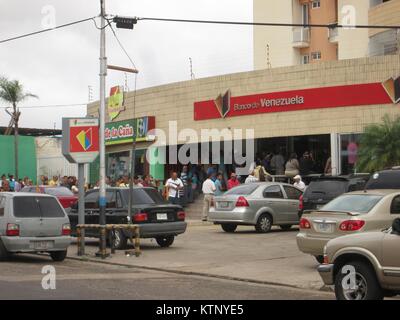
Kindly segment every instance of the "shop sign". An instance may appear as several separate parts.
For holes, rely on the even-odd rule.
[[[155,119],[154,115],[149,117],[144,117],[133,119],[115,122],[106,124],[105,133],[105,141],[106,145],[111,145],[128,143],[133,142],[134,133],[136,135],[136,141],[139,142],[151,141],[155,138],[151,138],[147,135],[149,131],[155,129]]]
[[[69,162],[74,163],[91,163],[96,159],[99,153],[99,120],[96,118],[62,118],[62,152]]]
[[[383,104],[390,104],[400,102],[400,79],[397,80],[391,79],[382,83],[376,83],[327,87],[288,91],[282,92],[260,94],[237,97],[231,97],[231,93],[229,89],[224,95],[220,95],[214,100],[199,102],[194,102],[194,119],[195,121],[257,114],[327,108]]]
[[[110,95],[108,101],[108,111],[109,117],[111,121],[118,117],[119,113],[125,110],[124,103],[124,91],[122,86],[115,86],[110,89]]]

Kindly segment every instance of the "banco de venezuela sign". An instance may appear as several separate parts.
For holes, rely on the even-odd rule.
[[[285,112],[311,109],[334,108],[341,107],[386,104],[392,104],[400,101],[400,79],[397,84],[395,81],[380,83],[373,83],[327,87],[269,93],[264,93],[245,96],[232,97],[229,89],[224,95],[220,94],[215,100],[203,101],[194,103],[194,121],[234,117],[267,113]],[[393,97],[397,92],[399,96],[398,101]]]

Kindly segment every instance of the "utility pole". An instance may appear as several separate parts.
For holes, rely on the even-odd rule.
[[[105,159],[105,92],[107,69],[106,46],[106,40],[105,29],[106,25],[105,12],[105,0],[100,0],[101,6],[101,23],[100,46],[100,89],[99,132],[100,146],[99,144],[100,164],[100,170],[99,174],[100,178],[99,193],[99,223],[103,228],[100,229],[100,251],[99,253],[102,259],[106,259],[106,232],[105,228],[106,222],[106,182]]]

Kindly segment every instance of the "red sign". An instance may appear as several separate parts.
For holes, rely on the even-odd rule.
[[[294,111],[311,109],[332,108],[351,106],[358,106],[380,104],[391,104],[394,102],[387,92],[381,82],[369,84],[349,85],[298,90],[236,97],[230,97],[230,90],[222,97],[221,95],[215,100],[199,102],[194,103],[194,121],[211,119],[268,113]]]
[[[99,132],[98,127],[86,126],[79,126],[75,127],[70,127],[70,152],[74,153],[75,152],[95,152],[99,151]]]

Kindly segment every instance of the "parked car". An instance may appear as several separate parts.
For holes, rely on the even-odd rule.
[[[370,231],[377,231],[391,226],[393,219],[400,217],[400,190],[369,190],[367,191],[361,191],[344,194],[333,200],[319,210],[313,211],[309,213],[304,213],[300,221],[300,231],[297,236],[297,244],[300,251],[315,256],[318,262],[323,263],[323,249],[327,242],[332,239],[337,237],[355,233]]]
[[[0,260],[4,260],[8,258],[11,253],[27,253],[48,252],[54,261],[63,261],[67,253],[67,249],[71,242],[70,234],[71,230],[69,219],[56,197],[42,194],[20,193],[0,193]]]
[[[324,263],[318,267],[319,273],[326,285],[335,285],[335,292],[337,300],[379,300],[385,297],[391,297],[400,294],[400,256],[399,252],[400,244],[400,219],[396,219],[393,223],[392,228],[386,230],[346,236],[334,239],[328,242],[324,251]],[[352,273],[348,274],[352,267],[353,269]],[[350,277],[354,277],[352,281]]]
[[[260,233],[268,233],[273,225],[279,225],[284,231],[299,223],[298,211],[299,199],[303,192],[289,184],[274,182],[257,182],[238,186],[228,191],[223,195],[214,198],[214,206],[210,207],[208,220],[216,224],[220,224],[223,230],[227,232],[234,232],[238,225],[251,225],[255,226],[256,231]]]
[[[172,245],[176,236],[185,232],[187,225],[185,221],[185,213],[180,205],[172,205],[165,201],[158,191],[153,188],[148,188],[134,187],[132,194],[132,217],[128,216],[129,188],[106,188],[106,195],[107,202],[106,207],[106,224],[125,224],[134,223],[140,225],[140,234],[141,238],[155,238],[159,246],[164,247],[168,247]],[[89,190],[85,195],[85,223],[90,224],[99,224],[99,189]],[[131,231],[123,230],[116,230],[114,235],[115,239],[114,245],[118,249],[126,248],[128,239],[132,236]],[[76,226],[78,223],[78,215],[77,206],[76,204],[69,214],[72,228],[72,234],[76,236]],[[98,237],[98,231],[94,230],[88,229],[84,235],[91,237]]]
[[[53,187],[49,186],[45,186],[41,185],[43,186],[27,186],[23,188],[22,188],[21,192],[39,193],[43,193],[55,196],[57,197],[61,204],[65,209],[71,208],[78,200],[78,196],[74,195],[72,191],[65,187],[61,186]]]
[[[300,199],[299,208],[299,212],[300,218],[305,210],[317,210],[321,208],[326,204],[338,196],[345,193],[354,191],[363,190],[368,180],[369,175],[362,175],[340,176],[323,176],[316,178],[310,182],[303,195]]]
[[[374,189],[372,190],[381,189],[400,189],[400,167],[395,167],[391,169],[379,171],[372,175],[367,183],[366,188],[367,190]]]

